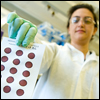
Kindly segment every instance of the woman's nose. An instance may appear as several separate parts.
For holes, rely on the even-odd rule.
[[[85,23],[83,19],[80,19],[78,23],[78,25],[83,26],[85,25]]]

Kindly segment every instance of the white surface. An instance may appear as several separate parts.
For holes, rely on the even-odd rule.
[[[19,46],[15,45],[15,41],[16,40],[5,37],[3,37],[1,45],[1,57],[6,56],[8,57],[8,61],[6,62],[2,62],[1,60],[1,64],[5,66],[5,70],[1,71],[1,76],[2,74],[1,81],[1,98],[4,99],[31,99],[32,97],[31,98],[34,88],[38,75],[38,74],[40,67],[43,55],[45,48],[45,46],[41,44],[34,43],[31,47],[32,48],[26,48]],[[11,91],[8,93],[3,92],[4,85],[5,86],[8,85],[11,87]],[[21,89],[20,88],[24,90],[24,95],[20,96],[17,96],[16,93],[17,89]],[[27,81],[27,85],[25,86],[21,86],[20,87],[19,82],[21,79],[25,79]],[[11,67],[15,67],[17,69],[17,73],[15,74],[11,74],[9,71]],[[10,83],[7,83],[6,81],[7,77],[8,77],[10,76],[14,77],[14,82]],[[34,59],[30,59],[26,56],[31,52],[33,52],[35,54],[35,58]],[[19,65],[15,65],[11,62],[16,58],[18,58],[20,60],[20,64]],[[25,65],[25,64],[28,60],[29,61],[33,63],[33,66],[31,68],[27,68]],[[29,77],[25,77],[22,75],[23,71],[24,71],[27,70],[30,72],[30,76]],[[4,50],[6,47],[10,47],[12,49],[11,53],[7,54],[4,51]],[[21,56],[17,56],[16,53],[17,50],[21,50],[23,51],[23,55]]]

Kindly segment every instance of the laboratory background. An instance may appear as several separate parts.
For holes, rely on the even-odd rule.
[[[76,4],[81,3],[87,3],[93,5],[94,9],[95,7],[95,12],[97,16],[98,22],[97,20],[98,26],[98,30],[95,35],[93,40],[91,41],[89,46],[90,50],[94,50],[98,56],[99,54],[99,1],[1,1],[1,41],[3,36],[6,37],[8,37],[8,30],[7,17],[9,13],[14,11],[21,17],[27,20],[28,20],[34,24],[37,25],[38,30],[37,37],[41,39],[42,40],[49,42],[54,42],[60,45],[64,46],[65,43],[70,41],[70,37],[68,33],[67,32],[67,27],[66,29],[67,21],[67,13],[70,7]]]

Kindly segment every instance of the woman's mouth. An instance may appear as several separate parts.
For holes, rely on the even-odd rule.
[[[86,31],[82,30],[77,30],[76,32],[80,33],[84,33]]]

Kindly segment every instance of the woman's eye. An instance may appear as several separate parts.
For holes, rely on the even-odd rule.
[[[92,22],[89,21],[85,21],[86,24],[90,24]]]
[[[86,25],[87,24],[90,24],[91,22],[91,20],[85,20]]]
[[[87,24],[91,24],[92,23],[92,19],[88,17],[87,16],[84,20],[85,23]]]
[[[72,17],[72,23],[78,23],[79,22],[79,18],[74,17],[73,19]]]
[[[78,19],[74,19],[73,21],[74,23],[78,23],[79,20]]]

